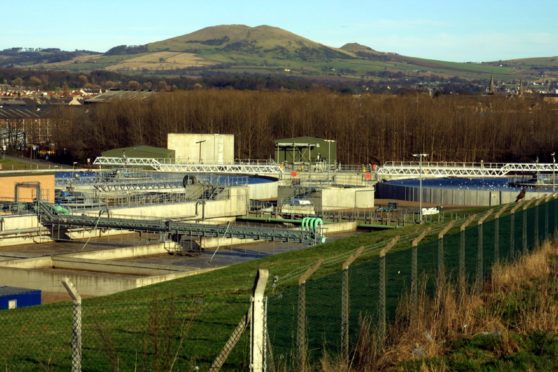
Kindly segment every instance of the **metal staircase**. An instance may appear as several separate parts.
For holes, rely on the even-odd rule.
[[[105,229],[114,229],[166,233],[178,239],[182,237],[209,237],[232,238],[305,243],[315,243],[322,240],[322,236],[315,232],[280,228],[229,225],[220,225],[176,222],[170,220],[150,219],[137,220],[133,219],[100,217],[80,215],[63,215],[56,212],[54,205],[41,202],[35,204],[41,223],[55,231],[61,228],[80,227]]]

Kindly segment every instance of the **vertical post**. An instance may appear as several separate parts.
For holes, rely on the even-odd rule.
[[[538,247],[540,243],[539,228],[540,211],[540,207],[539,206],[542,200],[542,198],[538,198],[535,204],[535,208],[534,210],[535,214],[534,223],[534,240],[533,242],[534,246],[530,248],[532,249]]]
[[[386,316],[386,255],[389,250],[397,243],[400,237],[396,235],[381,251],[379,257],[379,325],[379,346],[382,347],[384,343],[386,334],[386,325],[387,321]]]
[[[522,213],[522,252],[523,254],[527,254],[528,250],[528,234],[527,213],[527,208],[530,206],[531,202],[535,199],[533,199],[529,201],[525,201],[523,204]]]
[[[298,281],[299,289],[298,297],[297,338],[297,347],[299,367],[298,371],[302,371],[306,370],[307,353],[306,320],[306,298],[305,283],[315,271],[319,268],[323,261],[321,258],[301,276]]]
[[[551,199],[552,198],[548,197],[545,199],[544,208],[544,236],[545,240],[549,238],[549,204]]]
[[[452,220],[446,225],[438,235],[438,248],[437,257],[438,265],[437,270],[438,280],[442,283],[445,278],[445,260],[444,241],[444,237],[449,230],[454,226],[455,222]]]
[[[553,162],[553,185],[552,189],[554,193],[556,189],[556,180],[555,175],[556,165],[555,152],[552,152],[551,154]]]
[[[416,238],[412,242],[412,253],[411,276],[411,307],[412,305],[411,314],[411,322],[414,324],[417,315],[418,303],[418,246],[421,241],[426,237],[431,230],[431,228],[427,228]]]
[[[251,300],[251,315],[250,352],[250,370],[253,371],[262,372],[266,370],[266,306],[266,300],[264,296],[266,286],[269,275],[268,270],[259,268]]]
[[[419,210],[420,222],[422,225],[423,221],[422,202],[422,173],[422,160],[423,158],[428,156],[428,154],[424,153],[419,153],[411,155],[414,157],[419,157]]]
[[[514,206],[510,212],[510,257],[514,260],[516,256],[515,245],[515,213],[521,206],[520,202]]]
[[[465,231],[469,224],[476,218],[476,214],[472,214],[474,215],[469,216],[465,222],[460,226],[460,244],[459,248],[458,269],[458,273],[459,289],[461,294],[463,294],[465,289],[466,278],[465,269],[465,243],[466,245],[465,236]]]
[[[476,287],[478,291],[480,289],[484,280],[484,262],[483,258],[484,254],[484,241],[483,226],[486,219],[492,214],[493,210],[489,210],[478,220],[477,258],[476,277]]]
[[[526,254],[528,250],[528,243],[527,232],[528,234],[527,227],[527,212],[526,207],[527,209],[527,204],[526,202],[524,208],[523,206],[522,215],[522,254]]]
[[[422,202],[423,197],[422,180],[422,154],[420,154],[419,157],[419,173],[420,171],[419,178],[419,208],[420,222],[422,225],[423,221],[423,217]]]
[[[341,348],[342,356],[346,362],[348,361],[349,349],[349,317],[350,313],[349,284],[349,267],[362,253],[364,251],[364,247],[360,247],[353,254],[352,253],[342,265],[342,296],[341,333]]]
[[[71,281],[67,277],[62,280],[63,285],[72,299],[73,304],[72,307],[72,342],[71,340],[72,348],[72,372],[81,372],[82,346],[81,331],[82,325],[81,302],[81,297],[77,290]]]
[[[500,262],[500,218],[507,208],[509,204],[505,204],[495,215],[494,224],[494,263],[497,264]]]

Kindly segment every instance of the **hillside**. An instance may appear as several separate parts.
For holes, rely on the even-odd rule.
[[[265,25],[254,27],[242,25],[222,25],[204,28],[188,34],[137,46],[118,45],[103,54],[88,52],[57,52],[54,57],[20,52],[0,52],[0,67],[8,66],[84,72],[104,70],[133,74],[144,74],[174,76],[204,72],[244,73],[276,73],[303,76],[381,79],[392,76],[458,78],[471,80],[478,79],[487,79],[491,76],[501,80],[537,78],[544,74],[549,77],[558,76],[558,61],[553,58],[481,63],[458,63],[424,59],[377,51],[369,47],[356,43],[349,43],[337,48],[321,44],[280,28]]]

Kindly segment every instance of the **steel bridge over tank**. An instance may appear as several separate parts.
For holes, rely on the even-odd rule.
[[[248,226],[226,225],[220,225],[196,223],[188,223],[157,219],[131,219],[62,214],[56,211],[54,205],[41,202],[35,204],[37,213],[42,224],[52,229],[53,232],[61,228],[80,227],[98,229],[109,229],[166,233],[179,241],[177,237],[210,237],[247,239],[271,241],[277,241],[314,244],[322,241],[322,234],[318,231]]]
[[[422,165],[418,162],[387,162],[377,170],[378,177],[397,178],[411,178],[418,177],[422,174],[422,178],[455,177],[475,178],[494,177],[503,177],[515,174],[524,174],[547,173],[555,172],[558,169],[555,163],[469,163],[444,162],[423,162]]]
[[[271,161],[237,162],[229,164],[206,164],[184,163],[174,162],[173,160],[165,159],[125,157],[109,157],[101,156],[96,158],[93,164],[101,166],[136,167],[150,168],[160,172],[196,173],[203,174],[211,173],[228,174],[262,175],[279,176],[282,172],[277,163]]]

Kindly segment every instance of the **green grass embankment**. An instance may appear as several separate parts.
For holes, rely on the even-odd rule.
[[[174,368],[183,369],[198,365],[205,368],[210,364],[223,346],[233,329],[248,309],[250,292],[257,268],[269,269],[268,293],[279,293],[296,285],[299,276],[320,258],[325,261],[313,278],[318,279],[339,272],[343,261],[359,246],[367,247],[358,262],[373,260],[387,241],[397,235],[402,237],[394,252],[410,248],[410,241],[417,236],[423,227],[418,225],[411,225],[400,229],[362,234],[313,247],[281,254],[239,264],[204,274],[172,281],[108,296],[83,300],[83,364],[85,369],[131,369],[141,366],[148,369],[159,368],[169,361],[174,361]],[[47,366],[52,369],[68,369],[70,364],[70,303],[60,303],[34,308],[29,308],[0,314],[4,335],[0,343],[0,364],[10,369],[30,369]],[[248,353],[246,333],[226,362],[229,367],[242,369]],[[431,240],[445,223],[430,224],[433,229]],[[278,279],[273,287],[273,279]]]

